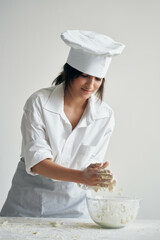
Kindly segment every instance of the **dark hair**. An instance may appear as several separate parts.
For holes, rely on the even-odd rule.
[[[53,84],[58,85],[62,83],[63,81],[65,85],[65,90],[67,90],[71,82],[76,78],[82,75],[82,74],[83,73],[78,70],[72,67],[67,63],[65,63],[63,67],[63,71],[56,77],[52,83],[53,86]],[[102,102],[103,97],[104,83],[105,79],[104,77],[101,85],[96,94],[97,94],[97,96]]]

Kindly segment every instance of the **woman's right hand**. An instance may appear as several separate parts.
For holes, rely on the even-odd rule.
[[[103,170],[105,165],[105,167],[109,165],[109,163],[108,162],[102,165],[100,164],[102,163],[91,164],[86,168],[83,171],[83,180],[85,185],[90,186],[108,187],[111,182],[113,178],[113,174],[109,171],[111,170]]]

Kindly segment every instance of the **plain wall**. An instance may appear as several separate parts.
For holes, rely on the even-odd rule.
[[[60,33],[68,29],[90,30],[105,34],[126,45],[124,52],[113,59],[106,76],[105,94],[104,99],[115,111],[116,126],[107,151],[106,158],[110,163],[110,167],[118,181],[118,187],[122,187],[125,194],[142,198],[141,207],[138,218],[160,218],[160,189],[159,185],[160,179],[159,171],[160,167],[160,156],[159,139],[160,129],[159,125],[160,119],[159,95],[160,83],[160,69],[159,65],[160,41],[160,1],[156,0],[78,0],[0,0],[0,108],[1,112],[0,123],[0,209],[4,202],[11,184],[12,178],[17,166],[21,149],[21,137],[20,126],[24,103],[33,92],[41,88],[50,86],[52,81],[59,73],[68,56],[69,49],[60,39]]]

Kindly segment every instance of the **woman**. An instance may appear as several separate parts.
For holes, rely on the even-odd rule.
[[[61,37],[71,48],[67,61],[62,72],[55,80],[55,86],[40,90],[31,95],[25,104],[21,127],[22,135],[22,147],[21,158],[12,182],[12,186],[1,212],[0,216],[17,216],[40,217],[87,217],[88,213],[86,209],[85,196],[85,190],[79,186],[91,186],[108,187],[113,181],[113,174],[109,171],[100,171],[108,166],[108,162],[103,162],[104,157],[110,137],[114,127],[114,118],[112,109],[102,101],[104,82],[104,76],[110,63],[112,56],[120,54],[124,47],[124,45],[115,42],[106,36],[87,31],[72,30],[62,33]]]

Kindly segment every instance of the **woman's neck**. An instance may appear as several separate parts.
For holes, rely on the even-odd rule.
[[[81,109],[85,109],[86,106],[88,102],[88,99],[86,99],[75,97],[72,95],[67,91],[65,91],[64,96],[64,105],[75,109],[77,108]]]

